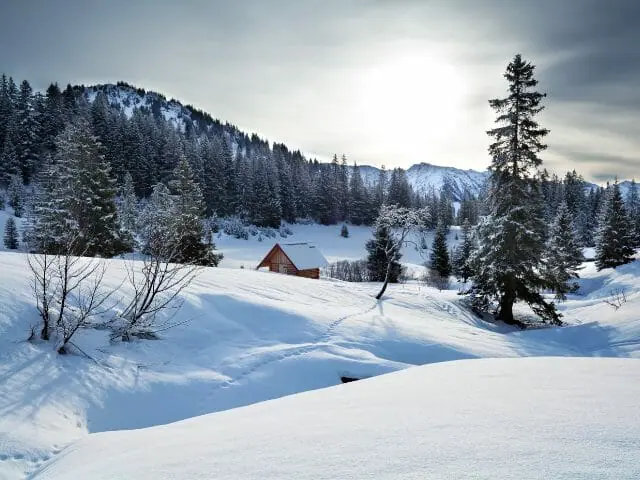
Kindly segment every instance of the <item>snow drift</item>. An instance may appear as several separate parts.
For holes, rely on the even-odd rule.
[[[324,479],[353,478],[400,479],[486,478],[513,479],[637,478],[640,471],[640,422],[635,421],[640,395],[640,360],[540,358],[536,359],[459,361],[416,368],[339,387],[307,393],[159,427],[135,431],[94,434],[72,446],[34,478],[39,479],[193,479]]]

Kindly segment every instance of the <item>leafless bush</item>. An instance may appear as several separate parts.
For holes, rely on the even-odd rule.
[[[434,287],[441,291],[449,288],[450,282],[449,277],[445,277],[441,276],[438,272],[430,268],[427,268],[422,278],[422,282],[428,286]]]
[[[141,261],[130,261],[126,263],[127,275],[126,281],[133,291],[133,295],[119,316],[119,321],[112,338],[128,342],[132,337],[147,338],[152,338],[157,331],[166,329],[175,325],[172,321],[174,315],[165,316],[160,321],[160,314],[165,313],[169,310],[177,311],[183,303],[180,294],[194,279],[203,268],[196,265],[175,263],[178,253],[175,247],[168,246],[163,248],[156,248]]]
[[[323,269],[323,275],[327,277],[350,282],[365,282],[370,281],[366,260],[358,260],[352,261],[346,260],[342,260],[330,264]]]
[[[609,298],[604,299],[604,303],[609,305],[616,311],[623,305],[627,302],[626,294],[623,288],[618,288],[610,291]]]
[[[58,247],[56,254],[45,253],[28,255],[28,263],[33,275],[33,291],[42,322],[39,338],[49,341],[53,332],[58,343],[56,349],[61,354],[67,352],[67,346],[73,337],[80,329],[88,326],[92,317],[101,313],[105,303],[115,291],[103,291],[102,284],[106,267],[103,259],[89,259],[73,255],[77,243],[74,238],[70,238]],[[33,328],[30,339],[35,337]]]

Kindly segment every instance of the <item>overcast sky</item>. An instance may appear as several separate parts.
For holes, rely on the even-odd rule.
[[[550,131],[544,165],[559,173],[575,168],[588,179],[600,182],[615,177],[640,179],[640,0],[319,0],[186,0],[182,1],[64,0],[0,0],[0,69],[18,80],[28,78],[35,88],[44,89],[49,82],[94,84],[122,80],[191,104],[237,126],[324,160],[337,153],[363,164],[407,167],[420,161],[483,170],[488,164],[486,131],[494,119],[486,100],[504,93],[506,85],[501,73],[516,51],[535,64],[541,89],[549,94],[541,121]]]

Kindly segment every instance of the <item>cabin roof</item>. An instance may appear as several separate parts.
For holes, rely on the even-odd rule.
[[[307,242],[299,242],[297,243],[289,243],[275,244],[258,266],[258,268],[265,265],[267,260],[276,249],[281,249],[285,255],[298,270],[304,270],[325,267],[329,263],[316,246]]]
[[[285,243],[279,244],[282,250],[298,270],[302,270],[325,267],[329,263],[326,259],[315,245],[305,242],[301,242],[299,243]]]

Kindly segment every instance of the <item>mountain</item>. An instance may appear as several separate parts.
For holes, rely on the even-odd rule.
[[[477,196],[483,189],[489,175],[488,171],[464,170],[453,167],[440,166],[422,162],[418,164],[412,165],[406,172],[409,183],[414,191],[423,195],[433,191],[437,193],[447,184],[451,191],[454,200],[461,200],[465,190],[470,192]],[[379,178],[380,171],[377,167],[369,166],[361,166],[360,169],[363,180],[370,185],[374,184]],[[390,176],[391,170],[387,170],[387,177]]]
[[[250,138],[257,138],[256,134],[248,134],[227,123],[223,123],[215,119],[209,114],[190,105],[185,105],[175,99],[168,99],[162,94],[135,87],[124,82],[115,84],[102,84],[90,86],[79,86],[73,87],[82,92],[89,103],[94,101],[99,92],[104,93],[110,105],[119,106],[127,117],[131,117],[137,108],[158,118],[162,117],[182,132],[188,130],[225,132],[232,139],[233,149],[242,148]],[[448,166],[441,166],[423,162],[411,166],[406,170],[409,183],[415,192],[424,195],[432,191],[438,193],[447,184],[455,201],[460,201],[464,193],[468,191],[476,196],[482,192],[489,175],[488,170],[466,170]],[[360,171],[366,185],[372,186],[377,182],[380,172],[379,168],[365,164],[360,166]],[[626,197],[631,181],[621,181],[620,186],[622,194]],[[588,183],[587,188],[596,188],[596,184]],[[390,177],[391,170],[387,170],[387,177]]]
[[[119,106],[127,117],[131,117],[137,108],[152,113],[157,117],[162,117],[183,132],[194,123],[196,129],[222,128],[221,123],[205,113],[189,105],[185,105],[174,99],[167,99],[164,95],[135,87],[123,82],[115,84],[106,84],[75,87],[81,90],[89,103],[94,101],[99,92],[105,95],[109,104]],[[427,163],[422,163],[411,166],[407,171],[407,176],[410,184],[415,191],[421,194],[426,194],[433,190],[438,193],[445,184],[449,184],[454,200],[460,200],[465,190],[477,195],[481,190],[488,175],[487,171],[464,170],[453,167],[439,166]],[[372,186],[379,177],[380,168],[364,165],[360,169],[364,182]],[[237,137],[241,132],[227,124],[223,128],[235,130],[233,137]]]

